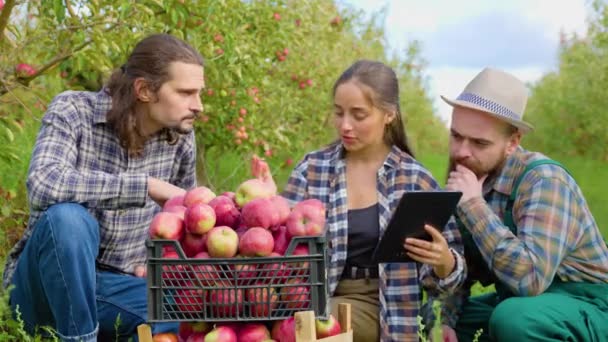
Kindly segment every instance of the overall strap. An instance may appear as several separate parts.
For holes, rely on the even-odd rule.
[[[517,228],[515,224],[512,211],[520,183],[521,183],[524,177],[529,171],[537,166],[542,165],[549,164],[556,165],[562,168],[569,173],[567,169],[563,165],[556,161],[549,159],[539,159],[527,164],[524,170],[514,182],[511,194],[506,206],[505,210],[504,219],[504,224],[509,227],[509,228],[513,234],[517,235]]]

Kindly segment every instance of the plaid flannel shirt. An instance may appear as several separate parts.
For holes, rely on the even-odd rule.
[[[417,263],[388,263],[379,265],[380,276],[379,291],[380,304],[379,317],[382,341],[418,341],[417,317],[422,299],[420,285],[424,286],[431,299],[439,296],[460,286],[465,277],[465,264],[462,256],[463,250],[460,234],[452,219],[442,232],[456,257],[456,268],[447,278],[439,279],[435,276],[430,266],[424,265],[418,269]],[[329,254],[328,279],[330,296],[334,293],[344,267],[347,256],[348,231],[347,212],[346,169],[344,160],[341,156],[342,144],[334,144],[325,149],[307,154],[293,170],[283,195],[293,203],[309,198],[317,198],[325,204],[327,211],[327,231]],[[380,236],[384,233],[391,216],[404,192],[439,189],[438,185],[429,172],[411,157],[394,146],[377,174],[377,191],[379,214]]]
[[[575,180],[561,167],[549,164],[537,166],[526,174],[520,184],[513,208],[513,218],[518,230],[515,236],[503,222],[506,205],[515,181],[531,161],[548,158],[539,153],[529,152],[520,147],[517,151],[508,158],[503,168],[482,198],[471,199],[457,206],[457,214],[462,223],[471,234],[484,260],[466,260],[475,268],[474,264],[483,263],[489,265],[496,277],[516,296],[533,296],[543,293],[551,284],[556,277],[565,282],[608,283],[608,250],[599,229]],[[449,304],[444,308],[454,308],[454,312],[444,313],[451,317],[450,322],[454,323],[471,290],[464,286],[455,294],[447,299]],[[479,278],[488,279],[493,275],[483,274]],[[468,284],[479,279],[468,279]]]
[[[163,180],[185,189],[195,187],[195,153],[194,134],[181,136],[176,144],[170,146],[166,140],[166,132],[162,132],[147,140],[142,157],[130,157],[119,143],[118,138],[106,122],[106,114],[111,107],[111,98],[104,89],[99,92],[64,92],[55,97],[44,116],[31,159],[27,182],[30,216],[27,229],[21,239],[9,253],[2,283],[5,287],[9,285],[19,256],[31,234],[37,221],[48,207],[56,203],[73,202],[82,204],[98,220],[100,231],[100,243],[97,265],[132,274],[136,265],[144,264],[146,260],[145,241],[148,235],[148,227],[154,214],[161,209],[148,195],[147,182],[148,175]]]

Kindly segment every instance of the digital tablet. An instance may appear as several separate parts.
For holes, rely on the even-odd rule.
[[[410,262],[415,261],[406,254],[404,246],[405,239],[410,237],[432,241],[431,237],[424,229],[424,224],[429,224],[442,232],[455,210],[462,193],[454,191],[439,191],[426,191],[406,192],[402,197],[390,220],[385,232],[376,248],[374,252],[374,259],[376,263],[400,262]]]

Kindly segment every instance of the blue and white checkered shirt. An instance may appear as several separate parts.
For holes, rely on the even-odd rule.
[[[142,156],[133,158],[122,148],[116,135],[106,122],[106,115],[111,106],[111,97],[103,90],[99,92],[83,92],[67,91],[55,97],[44,116],[31,159],[27,182],[30,217],[27,228],[21,240],[17,243],[8,256],[3,279],[4,288],[9,285],[19,256],[28,240],[37,221],[48,207],[56,203],[73,202],[83,204],[99,222],[100,238],[98,265],[112,268],[125,273],[132,273],[136,265],[144,264],[146,259],[145,239],[148,235],[148,228],[154,214],[161,209],[148,195],[147,182],[148,175],[163,180],[185,189],[195,187],[195,152],[194,134],[181,136],[175,145],[168,144],[164,134],[159,133],[146,142]]]
[[[444,229],[443,234],[456,257],[456,268],[447,278],[440,279],[435,276],[431,267],[425,264],[419,268],[416,263],[390,263],[380,264],[379,294],[380,302],[379,317],[382,341],[418,341],[418,332],[417,317],[421,303],[421,287],[425,288],[431,300],[454,290],[462,284],[466,274],[461,237],[453,218]],[[327,236],[329,247],[328,276],[330,296],[334,293],[344,268],[347,255],[348,221],[347,216],[348,212],[346,184],[346,170],[345,161],[341,156],[342,144],[335,144],[325,149],[307,154],[293,171],[283,194],[292,204],[308,198],[317,198],[325,204],[327,211]],[[403,194],[407,191],[440,190],[439,186],[430,173],[408,154],[393,146],[384,163],[379,169],[377,175],[377,191],[379,214],[380,237],[384,233],[389,221]]]

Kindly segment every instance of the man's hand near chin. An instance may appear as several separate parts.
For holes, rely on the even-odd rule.
[[[459,191],[463,193],[459,203],[463,203],[472,198],[478,197],[482,197],[482,187],[484,182],[488,175],[484,175],[478,179],[476,175],[469,169],[459,164],[454,171],[451,171],[447,180],[446,189],[452,191]]]

